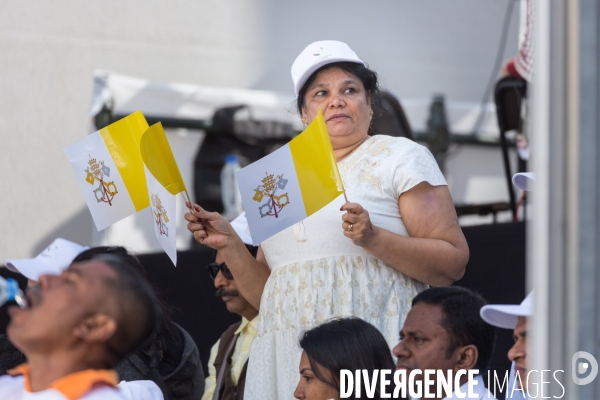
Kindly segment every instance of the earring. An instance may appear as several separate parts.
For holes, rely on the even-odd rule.
[[[371,110],[370,115],[370,120],[372,120],[373,114],[373,110]]]
[[[305,127],[306,125],[307,127],[306,119],[304,118],[302,118],[301,121]]]

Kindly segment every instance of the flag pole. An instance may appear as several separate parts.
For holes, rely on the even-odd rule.
[[[192,201],[190,196],[187,190],[187,187],[183,181],[183,177],[181,177],[185,190],[181,193],[183,198],[184,198],[184,202],[190,203],[188,209],[194,215],[195,205]]]
[[[349,203],[349,201],[346,194],[346,190],[340,175],[340,180],[343,192],[343,193],[346,203]],[[333,149],[334,148],[330,147],[332,152],[333,159],[335,164],[335,168],[337,171],[339,176],[339,171],[337,165],[337,160],[336,160],[334,155],[333,154]],[[322,116],[322,109],[319,107],[318,109]],[[327,136],[329,139],[330,146],[331,146],[331,142],[328,134]]]
[[[188,202],[190,206],[188,207],[189,211],[193,214],[193,211],[194,205],[192,202],[188,192],[187,189],[182,192],[182,197],[183,197],[185,202]]]

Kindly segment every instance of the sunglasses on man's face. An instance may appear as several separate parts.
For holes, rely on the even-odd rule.
[[[228,280],[234,280],[233,276],[231,272],[225,263],[218,264],[216,263],[211,263],[206,266],[208,271],[209,271],[209,274],[213,280],[217,278],[216,277],[219,271],[223,274],[224,275],[222,276]]]

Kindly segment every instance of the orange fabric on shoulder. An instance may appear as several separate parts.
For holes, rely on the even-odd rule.
[[[89,369],[67,375],[53,382],[50,387],[57,390],[70,400],[77,400],[93,389],[104,386],[116,388],[118,383],[118,376],[115,370],[97,370]],[[26,363],[6,372],[12,376],[23,375],[24,379],[25,388],[28,392],[32,392],[31,388],[29,366]]]
[[[28,392],[32,392],[30,384],[29,373],[29,368],[27,364],[26,363],[18,366],[12,369],[7,371],[7,374],[14,377],[14,376],[23,375],[24,379],[24,384],[25,388]]]

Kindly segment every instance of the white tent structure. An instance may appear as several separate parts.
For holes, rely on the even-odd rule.
[[[295,111],[294,97],[269,91],[216,88],[177,83],[159,83],[106,71],[97,71],[94,76],[94,88],[90,111],[91,131],[97,130],[95,121],[108,112],[112,117],[126,115],[140,109],[148,118],[197,121],[199,127],[210,122],[216,109],[229,106],[246,105],[248,109],[235,115],[241,121],[272,121],[288,124],[296,131],[302,130],[302,125]],[[451,149],[446,166],[446,176],[456,203],[482,203],[507,200],[507,196],[499,148],[467,145],[461,145],[460,149]],[[155,238],[149,209],[121,221],[99,233],[95,236],[94,245],[122,245],[137,252],[143,253],[161,250]],[[193,162],[204,137],[204,131],[192,128],[166,128],[170,143],[189,191],[193,192]],[[481,113],[481,105],[476,103],[452,102],[445,105],[450,131],[454,134],[469,135]],[[402,104],[414,131],[425,131],[429,113],[430,99],[403,99]],[[483,119],[478,137],[481,141],[498,142],[498,132],[494,104],[485,104],[483,112]],[[178,224],[177,247],[182,250],[190,247],[191,239],[183,215],[185,208],[181,200],[177,217]],[[490,222],[490,217],[467,216],[462,218],[461,223],[466,224]],[[504,215],[504,219],[511,217]]]

